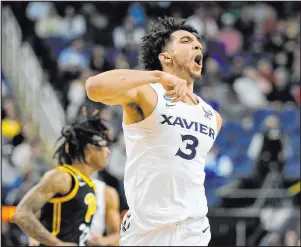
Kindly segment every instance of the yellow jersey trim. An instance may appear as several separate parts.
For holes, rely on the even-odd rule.
[[[95,192],[95,187],[96,189],[94,182],[82,173],[77,169],[69,165],[65,164],[62,166],[66,167],[74,172],[74,173],[79,175],[88,185],[94,189]]]
[[[60,232],[61,220],[61,203],[56,203],[54,204],[53,205],[53,216],[52,233],[50,233],[54,236],[58,236],[56,235]]]
[[[56,168],[62,170],[63,170],[69,173],[74,178],[75,182],[74,188],[73,188],[71,192],[66,195],[62,197],[52,198],[48,201],[51,203],[61,203],[69,201],[75,197],[78,191],[79,187],[79,183],[78,179],[73,172],[66,168],[61,166],[60,166]]]

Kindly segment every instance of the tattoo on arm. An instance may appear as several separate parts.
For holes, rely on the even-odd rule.
[[[68,189],[68,182],[71,187],[71,177],[69,181],[67,176],[60,171],[56,170],[51,170],[41,179],[40,183],[31,189],[24,197],[21,201],[18,206],[15,214],[13,220],[27,235],[35,239],[41,243],[47,245],[57,245],[62,242],[54,236],[41,224],[39,220],[35,214],[43,207],[45,203],[57,193],[63,193],[66,188]]]

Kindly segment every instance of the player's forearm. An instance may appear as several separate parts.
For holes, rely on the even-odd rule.
[[[89,78],[86,82],[86,89],[88,97],[92,100],[96,101],[100,101],[103,99],[110,98],[123,93],[140,86],[154,82],[159,82],[162,71],[146,71],[123,69],[117,69],[115,70],[111,70]]]
[[[93,237],[89,239],[89,245],[92,246],[119,246],[119,242],[120,236],[119,232],[117,232],[112,234],[111,234],[107,236],[95,235],[93,235]]]
[[[103,237],[103,242],[106,243],[107,246],[119,246],[119,244],[120,234],[118,233],[113,233],[115,234],[111,234],[107,236]]]
[[[13,218],[13,222],[17,224],[22,230],[23,232],[32,238],[45,245],[50,246],[56,246],[60,244],[62,242],[57,238],[55,237],[42,225],[34,214],[34,213],[26,211],[17,211]]]

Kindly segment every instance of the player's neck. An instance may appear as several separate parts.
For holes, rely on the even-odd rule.
[[[176,76],[187,81],[187,85],[189,90],[193,93],[194,81],[185,71],[180,71],[176,69],[164,68],[163,72],[164,71],[165,72]]]
[[[90,178],[93,173],[94,173],[95,169],[92,167],[86,164],[82,163],[74,163],[73,165],[72,163],[72,167],[76,168],[78,170],[87,177]]]

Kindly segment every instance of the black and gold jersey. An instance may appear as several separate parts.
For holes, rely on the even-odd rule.
[[[63,196],[58,194],[48,201],[41,210],[41,216],[40,221],[52,234],[62,241],[67,242],[72,242],[76,243],[80,246],[85,246],[90,233],[90,225],[97,207],[97,203],[95,193],[95,185],[91,180],[80,172],[80,171],[69,165],[58,166],[57,169],[63,170],[69,173],[72,177],[72,188],[70,192]]]

